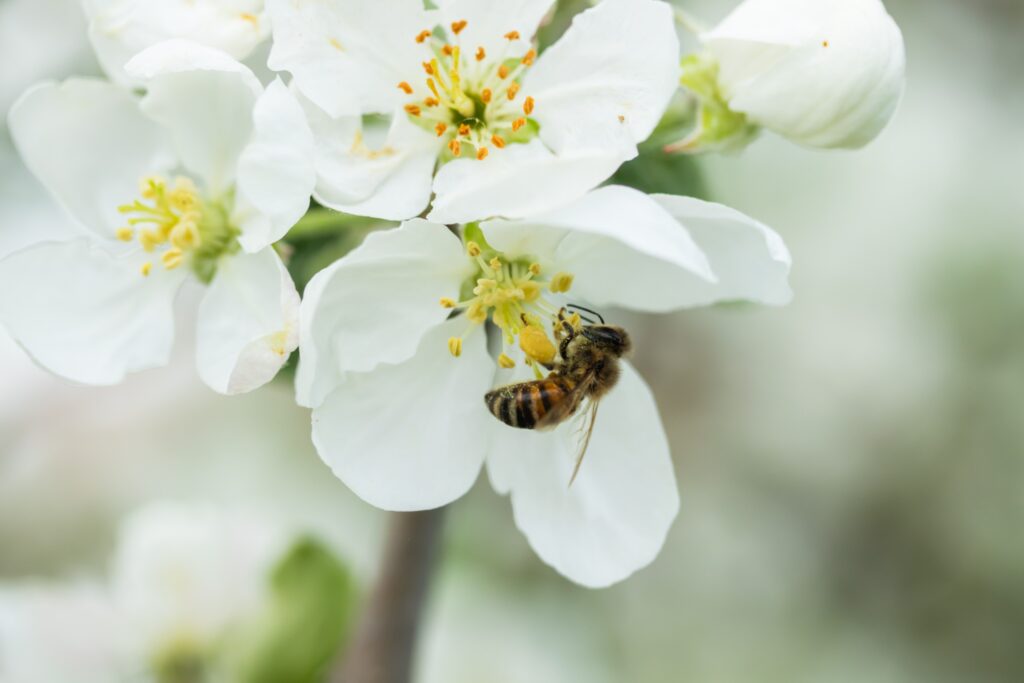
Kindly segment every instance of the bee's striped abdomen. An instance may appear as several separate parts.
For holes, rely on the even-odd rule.
[[[543,379],[504,386],[487,393],[484,398],[492,414],[507,425],[518,428],[531,429],[557,405],[566,400],[572,394],[573,382],[557,375]]]

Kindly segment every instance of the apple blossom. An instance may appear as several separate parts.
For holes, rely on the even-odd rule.
[[[880,0],[745,0],[716,27],[700,35],[703,52],[687,56],[683,61],[682,84],[701,101],[697,128],[688,138],[669,146],[669,150],[686,151],[744,146],[762,126],[804,146],[829,148],[857,148],[866,145],[882,131],[894,113],[904,88],[905,55],[902,34]]]
[[[98,58],[106,73],[115,81],[130,82],[136,80],[123,69],[130,59],[143,50],[164,40],[185,39],[222,50],[238,60],[246,58],[269,34],[269,25],[264,8],[264,0],[83,0],[83,6],[89,22],[89,37]]]
[[[426,10],[420,0],[315,0],[299,3],[288,0],[269,0],[267,6],[274,26],[270,68],[292,72],[294,86],[304,97],[318,145],[316,199],[333,209],[390,219],[404,219],[420,214],[434,193],[430,220],[453,223],[499,215],[516,218],[567,203],[608,178],[622,162],[636,156],[636,144],[648,137],[661,117],[678,83],[678,45],[668,4],[654,0],[607,0],[577,15],[561,39],[539,55],[531,39],[554,0],[494,2],[487,0],[439,0],[437,10]],[[360,117],[366,114],[391,115],[391,126],[364,126]]]
[[[511,429],[488,413],[482,397],[494,384],[535,377],[539,359],[552,344],[546,330],[568,292],[591,305],[661,312],[739,298],[777,305],[788,302],[789,254],[779,237],[765,226],[727,207],[684,197],[646,194],[611,185],[594,191],[563,208],[519,220],[496,219],[464,228],[462,240],[446,226],[416,218],[395,229],[371,234],[361,246],[317,275],[308,285],[301,311],[301,358],[297,381],[297,400],[313,409],[313,440],[322,458],[355,493],[376,506],[393,510],[429,509],[449,503],[470,489],[485,461],[494,488],[511,496],[516,521],[542,559],[570,578],[589,587],[617,582],[656,557],[679,504],[668,446],[651,392],[628,363],[619,384],[603,401],[584,465],[571,489],[566,487],[579,445],[575,421],[543,433]],[[487,329],[495,330],[493,350],[489,347]]]
[[[166,363],[173,338],[172,303],[179,286],[189,278],[208,285],[198,316],[197,368],[204,382],[221,393],[245,392],[271,380],[296,345],[298,297],[290,277],[271,246],[306,212],[313,183],[311,136],[299,106],[280,81],[264,89],[248,69],[220,51],[183,41],[167,41],[142,52],[127,67],[149,85],[142,99],[112,84],[75,78],[61,84],[43,83],[29,90],[14,107],[9,118],[13,138],[27,166],[80,224],[81,235],[65,241],[39,242],[0,260],[0,287],[11,294],[0,299],[0,321],[38,363],[57,374],[88,384],[116,384],[128,373]]]

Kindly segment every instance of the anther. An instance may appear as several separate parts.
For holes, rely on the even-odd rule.
[[[536,52],[534,49],[530,49],[523,57],[521,61],[523,65],[528,66],[532,65],[536,57]]]
[[[453,138],[449,143],[448,147],[451,152],[455,157],[459,157],[461,154],[461,145],[459,140]]]
[[[467,20],[461,20],[454,22],[452,22],[451,27],[452,31],[457,35],[465,28],[467,24]]]
[[[514,132],[519,130],[526,122],[526,118],[520,118],[513,121],[512,125],[512,129]]]
[[[518,31],[514,30],[509,32],[504,35],[505,38],[511,41],[520,39],[520,35]]]
[[[497,257],[493,257],[489,262],[489,266],[496,272],[501,271],[503,265],[501,260]]]
[[[483,46],[479,46],[475,54],[475,58],[478,62],[484,60],[486,56],[486,52]]]
[[[471,257],[475,258],[481,254],[481,250],[478,244],[473,241],[469,241],[466,245],[467,254]]]
[[[141,275],[145,277],[149,275],[152,269],[152,262],[144,262],[141,267],[140,270]]]
[[[486,104],[490,102],[492,98],[492,90],[486,88],[481,91],[480,96],[482,102]]]
[[[464,137],[469,135],[471,130],[468,124],[463,123],[459,126],[458,130],[458,134]]]
[[[428,29],[424,29],[418,34],[415,39],[417,43],[422,43],[430,36],[432,32]]]
[[[499,66],[498,73],[499,78],[504,79],[508,76],[509,72],[509,68],[504,64]]]
[[[441,137],[445,133],[447,129],[447,124],[443,123],[444,122],[440,122],[435,125],[435,130],[437,137]]]
[[[434,75],[434,70],[430,62],[423,62],[422,65],[426,74],[433,76]]]
[[[507,96],[510,101],[515,99],[520,87],[518,83],[514,82],[507,88]]]
[[[128,242],[132,240],[134,236],[134,232],[132,228],[128,227],[124,227],[117,229],[116,236],[119,240]]]
[[[405,104],[404,108],[407,113],[413,116],[419,116],[422,110],[417,104]]]
[[[181,265],[183,258],[183,252],[177,248],[172,248],[167,251],[161,256],[161,260],[164,266],[167,270],[172,270]]]
[[[413,94],[413,87],[407,82],[403,81],[398,84],[397,87],[407,94]]]
[[[530,115],[534,109],[535,102],[532,96],[527,96],[524,102],[523,106],[523,110],[525,114]]]
[[[426,97],[423,102],[425,106],[430,107],[434,107],[440,104],[439,100],[435,98],[431,97]]]
[[[503,353],[499,355],[497,361],[499,366],[506,369],[510,369],[515,367],[515,361],[510,357]]]
[[[529,267],[529,271],[532,275],[536,276],[541,273],[541,266],[537,263],[532,263]]]
[[[559,272],[552,279],[550,285],[550,289],[552,292],[559,293],[568,292],[572,285],[574,277],[571,273]]]
[[[452,356],[457,357],[461,356],[462,348],[462,339],[458,337],[451,337],[448,341],[448,348]]]
[[[451,56],[453,52],[452,45],[446,44],[442,46],[441,53],[446,56]]]
[[[152,252],[158,244],[161,244],[164,240],[163,236],[152,230],[145,230],[140,233],[139,240],[141,245],[145,251]]]
[[[505,140],[498,135],[494,134],[491,139],[492,144],[499,149],[504,148],[506,144]]]
[[[440,305],[444,308],[448,309],[452,309],[456,307],[456,302],[452,299],[448,297],[442,297],[440,300]]]
[[[477,160],[484,160],[488,156],[489,152],[488,148],[482,147],[477,150],[476,156]]]

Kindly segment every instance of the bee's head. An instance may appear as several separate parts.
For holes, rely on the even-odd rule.
[[[583,326],[581,333],[586,339],[617,357],[622,357],[631,351],[631,340],[629,335],[622,327],[611,325],[600,324]]]

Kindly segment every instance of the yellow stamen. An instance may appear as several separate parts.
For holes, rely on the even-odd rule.
[[[438,137],[440,137],[445,133],[447,129],[447,125],[442,122],[438,122],[435,127],[435,131]]]
[[[534,109],[535,102],[532,96],[527,96],[524,102],[523,106],[523,110],[525,114],[530,115]]]
[[[423,62],[422,65],[426,73],[431,76],[435,75],[435,70],[430,62]]]
[[[523,57],[521,61],[523,65],[530,66],[534,61],[536,57],[536,52],[534,49],[530,49]]]
[[[445,44],[441,50],[442,54],[446,56],[451,56],[453,53],[453,48],[450,44]]]
[[[200,240],[200,236],[197,225],[191,221],[180,221],[172,230],[170,236],[171,243],[176,247],[183,250],[191,249],[199,245]]]
[[[488,148],[482,147],[477,150],[476,156],[477,160],[484,160],[488,156],[489,152]]]
[[[571,273],[559,272],[552,279],[549,287],[552,292],[559,293],[568,292],[572,285],[574,277]]]
[[[491,269],[497,272],[501,271],[503,266],[502,262],[499,258],[495,257],[490,260],[489,265]]]
[[[404,108],[407,113],[413,116],[419,116],[422,112],[421,108],[417,105],[413,104],[406,104]]]
[[[152,262],[144,262],[140,269],[141,275],[145,277],[149,275],[152,269]]]
[[[423,43],[426,39],[430,37],[432,32],[428,29],[423,29],[415,38],[416,43]]]
[[[425,106],[430,107],[436,107],[440,103],[438,99],[431,97],[426,97],[423,102]]]
[[[466,245],[467,254],[471,257],[476,258],[481,254],[481,249],[477,243],[473,241],[469,241]]]
[[[116,232],[116,236],[119,240],[124,241],[131,241],[134,237],[134,230],[129,227],[121,227]]]
[[[407,94],[413,94],[413,87],[407,82],[403,81],[398,84],[397,87]]]
[[[451,309],[456,307],[456,301],[448,297],[442,297],[440,300],[440,305],[444,308]]]
[[[494,134],[491,138],[492,143],[498,148],[500,149],[505,147],[506,143],[504,139],[496,134]]]
[[[499,66],[498,73],[499,78],[504,79],[508,76],[509,72],[509,68],[504,64]]]
[[[454,34],[458,35],[467,25],[467,20],[461,20],[451,23],[451,28]]]
[[[481,101],[486,104],[490,102],[492,98],[492,92],[490,89],[486,88],[480,92]]]
[[[486,56],[486,52],[483,46],[479,46],[475,54],[475,59],[478,61],[482,61]]]
[[[453,138],[449,143],[448,147],[451,152],[455,157],[459,157],[461,154],[461,145],[459,140]]]
[[[504,37],[510,41],[514,40],[518,40],[520,37],[519,31],[514,30],[505,34]]]
[[[468,124],[463,123],[459,126],[458,130],[458,134],[464,137],[469,135],[471,130]]]
[[[161,260],[164,266],[167,270],[172,270],[180,266],[183,260],[183,253],[181,249],[173,248],[167,251],[161,256]]]
[[[510,357],[503,353],[499,355],[497,361],[499,366],[506,369],[510,369],[515,367],[515,361]]]
[[[448,341],[448,349],[453,357],[458,357],[461,355],[462,349],[462,339],[458,337],[451,337]]]
[[[514,82],[507,88],[507,96],[510,101],[515,99],[520,87],[518,83]]]
[[[487,309],[477,301],[469,306],[466,312],[467,317],[470,322],[481,324],[487,320]]]
[[[529,271],[532,275],[536,276],[541,273],[541,266],[537,263],[532,263],[529,267]]]

